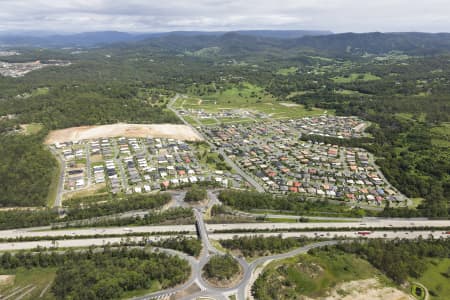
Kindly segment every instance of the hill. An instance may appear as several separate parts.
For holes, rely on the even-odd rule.
[[[166,32],[132,33],[112,31],[99,31],[97,32],[86,32],[74,34],[55,34],[36,32],[20,32],[10,33],[0,32],[0,45],[9,46],[49,47],[51,48],[66,47],[90,47],[99,46],[117,43],[124,43],[141,41],[151,39],[165,38],[167,37],[172,38],[189,37],[197,39],[202,36],[207,37],[218,37],[228,33],[225,31],[182,31]],[[286,39],[317,35],[330,34],[332,32],[324,31],[292,30],[248,30],[235,32],[247,36]]]

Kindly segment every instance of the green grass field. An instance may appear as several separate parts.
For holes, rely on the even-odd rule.
[[[370,81],[377,80],[381,79],[381,78],[370,73],[366,73],[362,74],[358,73],[353,73],[348,76],[342,76],[331,78],[335,83],[349,83],[357,81]]]
[[[19,296],[32,288],[34,289],[21,300],[32,300],[36,299],[51,300],[55,299],[54,295],[51,292],[51,286],[46,287],[53,282],[56,274],[56,268],[34,268],[30,269],[22,268],[11,270],[4,270],[0,269],[0,275],[16,275],[14,284],[5,286],[0,286],[0,300],[3,296],[7,296],[21,288],[26,288],[22,291],[14,295],[9,299],[18,299]],[[161,289],[161,285],[158,281],[154,281],[149,289],[143,289],[127,292],[123,294],[123,299],[126,299],[150,293],[155,292]],[[46,288],[48,289],[44,292]],[[41,293],[43,293],[41,298]]]
[[[12,299],[16,299],[23,293],[24,293],[32,288],[35,288],[23,298],[23,300],[32,299],[55,299],[51,292],[49,288],[40,298],[41,294],[48,285],[52,283],[55,277],[56,272],[56,268],[34,268],[30,269],[22,268],[17,268],[19,269],[7,270],[0,269],[0,274],[7,275],[15,275],[14,284],[2,287],[0,285],[0,294],[6,297],[15,291],[21,288],[26,288],[21,292],[12,296]]]
[[[305,95],[312,92],[313,91],[294,91],[296,92],[291,92],[286,98],[286,99],[290,99],[296,96],[300,96]]]
[[[366,95],[357,91],[349,90],[345,90],[346,89],[342,90],[336,90],[335,93],[343,95]]]
[[[432,137],[432,144],[439,147],[446,148],[450,148],[450,123],[443,123],[439,126],[437,126],[431,129]]]
[[[220,92],[209,93],[203,96],[190,96],[187,98],[179,98],[173,105],[174,108],[187,110],[191,109],[196,110],[203,110],[210,113],[216,113],[226,110],[238,110],[251,112],[255,114],[264,114],[267,119],[277,120],[280,119],[293,119],[308,116],[315,116],[323,114],[325,111],[321,109],[316,109],[306,110],[304,106],[289,102],[280,102],[271,95],[267,93],[260,87],[248,83],[244,83]],[[256,121],[249,118],[244,117],[239,120],[226,118],[218,119],[222,123],[238,123]],[[194,120],[185,118],[190,124],[199,124]],[[209,125],[211,121],[206,121],[205,125]],[[328,111],[329,114],[333,114],[333,111]]]
[[[368,262],[353,255],[320,251],[313,255],[306,254],[291,258],[271,263],[266,269],[254,287],[265,289],[263,292],[269,297],[277,295],[277,299],[298,299],[299,294],[310,297],[321,297],[325,295],[329,289],[340,283],[355,280],[360,280],[377,277],[384,284],[389,284],[389,280],[376,269]]]
[[[255,120],[250,118],[218,118],[218,119],[221,124],[237,124],[248,123],[255,122]]]
[[[306,56],[308,57],[315,60],[328,62],[332,62],[333,60],[333,59],[325,57],[317,56]]]
[[[425,298],[425,290],[422,288],[423,287],[416,284],[412,284],[411,287],[411,293],[416,299],[420,300],[424,300]],[[420,295],[418,295],[417,290],[420,290]]]
[[[431,259],[427,261],[427,268],[426,270],[419,279],[412,279],[411,281],[416,281],[424,285],[429,291],[430,295],[430,299],[434,299],[439,300],[449,299],[450,291],[450,278],[448,277],[450,273],[450,259],[448,258],[446,259]]]
[[[202,125],[216,125],[218,124],[216,120],[214,119],[201,119],[198,121],[200,121]]]
[[[38,88],[34,90],[33,89],[32,96],[36,96],[45,95],[49,93],[50,89],[47,87],[40,87],[42,88]]]
[[[41,130],[43,129],[43,125],[38,123],[29,123],[31,124],[26,124],[22,125],[23,130],[23,134],[28,135],[32,135],[36,134]]]
[[[211,152],[210,147],[205,143],[196,143],[192,145],[194,146],[198,154],[198,158],[202,164],[207,165],[212,170],[226,170],[227,166],[225,162],[220,159],[219,153],[215,152]]]
[[[153,281],[151,287],[148,289],[142,289],[131,291],[126,292],[122,295],[122,299],[129,299],[135,297],[144,295],[155,292],[161,290],[161,284],[157,281]]]
[[[296,67],[288,67],[290,68],[285,68],[279,69],[276,73],[277,75],[281,75],[285,76],[289,75],[294,74],[298,71],[298,68]]]
[[[199,126],[199,124],[196,120],[196,119],[191,116],[183,116],[184,120],[190,124],[194,126]]]

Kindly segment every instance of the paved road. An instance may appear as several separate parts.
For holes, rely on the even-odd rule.
[[[372,228],[401,228],[420,229],[428,227],[443,228],[443,230],[450,227],[450,220],[417,220],[381,219],[375,219],[371,220],[365,220],[364,223],[346,222],[303,223],[261,223],[205,224],[208,233],[213,233],[218,231],[237,230],[245,229],[250,232],[256,230],[285,230],[306,229],[315,230],[319,229],[324,230],[328,228],[347,230],[349,228],[359,228],[369,230]],[[134,226],[129,228],[121,227],[92,228],[74,229],[48,230],[48,227],[38,228],[30,228],[0,231],[0,238],[37,237],[51,237],[68,235],[69,236],[116,235],[121,235],[129,233],[147,233],[170,232],[176,233],[191,232],[195,232],[196,229],[194,225],[169,225],[165,226]]]
[[[189,261],[192,272],[189,280],[180,286],[135,298],[139,300],[164,298],[184,291],[195,283],[201,291],[188,296],[181,299],[194,299],[198,297],[209,297],[213,299],[225,299],[231,295],[236,295],[238,300],[245,300],[250,291],[250,287],[258,276],[255,272],[258,268],[265,265],[274,260],[282,259],[305,253],[310,249],[338,243],[338,241],[324,241],[302,247],[290,252],[257,259],[250,264],[240,257],[235,257],[242,267],[243,277],[235,286],[227,288],[217,288],[210,285],[202,278],[202,269],[212,255],[222,253],[210,243],[210,239],[227,239],[236,236],[255,235],[251,233],[229,234],[215,234],[209,232],[211,226],[218,225],[205,225],[200,208],[195,208],[194,213],[196,220],[198,236],[202,239],[203,249],[200,257],[196,259],[185,254],[170,250],[165,251]],[[0,251],[37,248],[37,246],[46,247],[84,247],[92,245],[100,246],[109,243],[119,243],[125,240],[120,238],[105,238],[52,241],[44,241],[9,243],[0,243]],[[402,231],[387,231],[385,232],[372,232],[364,237],[371,238],[416,238],[420,236],[424,238],[436,238],[447,237],[446,232],[416,231],[412,232]],[[353,238],[362,236],[354,231],[332,232],[316,232],[292,232],[282,233],[282,237],[298,236],[321,237],[330,237]],[[137,226],[132,229],[124,228],[98,229],[85,229],[85,231],[116,232],[127,233],[131,230],[137,231]],[[164,231],[172,231],[174,226],[146,226],[153,230]],[[268,224],[237,224],[243,228],[250,226],[264,226]],[[169,236],[151,236],[149,240],[160,240]],[[129,237],[129,241],[141,241],[143,237]],[[263,236],[278,235],[281,233],[263,233]],[[226,226],[235,224],[221,224],[217,226]],[[396,221],[404,226],[405,221]],[[291,225],[278,223],[269,225]],[[191,224],[184,227],[194,229]],[[24,232],[30,234],[43,232]],[[380,225],[377,221],[372,223]],[[410,227],[415,224],[410,222]],[[448,225],[448,221],[443,223]]]
[[[328,245],[334,245],[339,241],[327,241],[316,243],[302,247],[288,253],[281,254],[260,258],[249,264],[243,259],[239,257],[233,257],[238,261],[242,268],[243,274],[243,278],[235,286],[227,288],[217,288],[210,285],[203,278],[201,273],[204,266],[208,261],[211,255],[223,254],[210,243],[210,238],[218,239],[229,238],[237,234],[222,235],[224,234],[209,234],[200,209],[194,209],[196,220],[198,234],[202,241],[203,249],[198,261],[197,273],[195,282],[201,291],[180,299],[195,299],[198,297],[202,297],[214,299],[228,299],[227,296],[235,295],[238,300],[245,300],[250,291],[251,286],[256,278],[255,270],[259,267],[263,266],[272,261],[291,257],[303,253],[305,253],[311,249]],[[370,233],[366,236],[369,238],[394,238],[398,237],[413,238],[420,236],[427,238],[431,238],[432,232],[424,231],[419,233],[399,232],[387,231],[389,232],[378,232],[375,234]],[[336,234],[344,238],[349,237],[361,237],[358,233],[349,231]],[[311,237],[330,236],[332,232],[310,232]],[[297,236],[303,233],[285,233],[282,235],[291,236]],[[437,234],[445,238],[447,233],[442,232]],[[273,232],[272,235],[278,235]],[[439,236],[433,236],[434,239]]]
[[[238,300],[245,300],[250,292],[251,286],[255,280],[255,271],[259,266],[264,266],[272,261],[277,260],[289,258],[300,254],[307,253],[309,250],[325,246],[334,245],[338,243],[337,241],[324,241],[299,248],[290,252],[261,258],[257,259],[251,263],[248,271],[245,275],[238,288],[237,295]]]
[[[111,146],[113,149],[113,155],[114,155],[113,159],[117,168],[119,168],[120,177],[122,184],[123,189],[126,193],[128,189],[128,184],[127,177],[123,164],[120,158],[120,151],[116,140],[113,140],[111,144]]]
[[[420,287],[424,290],[425,294],[424,296],[424,300],[429,300],[429,293],[427,288],[422,284],[418,282],[411,282],[414,284]]]
[[[259,217],[264,217],[268,219],[286,219],[297,220],[301,218],[311,219],[314,220],[333,221],[337,221],[342,222],[340,221],[355,222],[363,222],[363,218],[338,217],[327,217],[300,215],[293,215],[275,214],[267,213],[269,214],[251,213],[243,213],[244,217],[245,215],[258,218]]]
[[[321,238],[325,239],[346,238],[351,239],[364,237],[365,238],[378,238],[393,239],[397,238],[408,239],[415,239],[420,237],[424,239],[433,238],[433,239],[450,238],[450,235],[445,232],[447,231],[431,231],[427,230],[419,231],[368,231],[367,235],[360,234],[365,231],[349,231],[318,231],[298,232],[268,233],[241,233],[237,234],[233,233],[221,233],[209,234],[210,239],[217,240],[224,240],[231,239],[234,237],[242,237],[246,236],[248,237],[257,235],[258,236],[268,237],[273,236],[282,236],[283,238],[294,237]]]
[[[215,205],[221,205],[221,203],[216,193],[218,191],[209,190],[207,191],[208,199],[209,199],[208,204],[206,208],[206,209],[210,209],[211,208]]]
[[[242,177],[254,187],[256,191],[261,192],[265,192],[264,188],[253,178],[250,176],[245,172],[235,163],[230,159],[228,157],[222,149],[218,149],[217,151],[223,156],[226,163],[228,164]]]
[[[151,233],[166,232],[164,233],[172,232],[176,233],[191,232],[191,233],[195,232],[195,225],[177,225],[175,226],[135,226],[127,228],[127,227],[94,228],[76,229],[47,230],[46,228],[41,231],[34,231],[27,229],[8,230],[0,231],[0,237],[3,238],[35,237],[52,237],[68,235],[69,236],[76,236],[111,235],[123,235],[131,233]]]
[[[380,238],[393,239],[397,238],[414,239],[420,237],[426,239],[431,237],[435,239],[444,238],[450,238],[450,235],[443,231],[428,231],[374,231],[369,234],[364,236],[355,231],[319,231],[297,232],[269,233],[211,233],[207,235],[210,240],[220,240],[231,239],[234,237],[255,236],[255,235],[267,237],[272,236],[282,236],[283,238],[292,237],[325,238],[331,239],[336,238],[358,238],[362,237],[369,238]],[[128,237],[124,236],[122,237],[106,237],[71,239],[51,241],[52,239],[40,241],[18,242],[0,243],[0,251],[7,251],[33,249],[39,247],[53,248],[54,247],[64,248],[79,247],[85,247],[93,245],[100,246],[110,243],[110,244],[119,243],[126,240],[139,242],[143,240],[143,236]],[[175,237],[172,235],[156,235],[154,236],[146,236],[145,238],[151,241],[156,241]],[[209,257],[211,254],[220,253],[217,249],[209,249],[212,251],[202,253]],[[186,237],[197,237],[194,233],[182,235]]]
[[[90,152],[90,144],[88,143],[86,143],[85,148],[86,164],[85,169],[86,167],[87,181],[87,187],[90,187],[92,183],[92,174],[91,169]]]
[[[60,171],[59,175],[59,179],[57,189],[57,191],[54,203],[54,207],[56,208],[60,208],[62,203],[62,198],[64,187],[64,183],[66,164],[64,159],[60,153],[54,148],[53,147],[49,147],[51,151],[57,159],[59,162]]]
[[[135,300],[158,299],[163,299],[186,289],[192,285],[197,279],[197,274],[199,274],[198,264],[196,259],[181,252],[169,249],[158,248],[158,250],[173,255],[179,256],[179,257],[188,261],[191,267],[191,273],[190,277],[186,282],[181,285],[172,288],[157,292],[153,293],[140,297],[135,297],[131,299]]]
[[[143,239],[143,237],[127,237],[122,237],[95,238],[77,239],[73,239],[50,241],[52,240],[40,241],[19,242],[9,243],[0,243],[0,251],[6,251],[25,250],[36,249],[37,247],[50,248],[71,248],[82,247],[97,246],[101,246],[109,244],[118,244],[122,242],[128,241],[133,242],[141,242]],[[146,240],[153,241],[157,241],[169,238],[173,238],[173,236],[166,236],[155,236],[145,237]]]
[[[407,206],[411,206],[412,204],[412,200],[407,197],[402,193],[388,181],[384,174],[380,168],[375,162],[375,158],[373,154],[371,153],[369,153],[369,164],[373,166],[374,166],[375,169],[379,176],[387,186],[390,189],[396,192],[398,196],[399,196],[401,201],[407,201]]]
[[[376,231],[370,232],[370,228],[390,227],[394,228],[407,227],[412,229],[429,226],[438,227],[450,227],[450,221],[434,221],[419,219],[387,219],[377,218],[352,220],[342,219],[337,222],[311,223],[257,223],[235,224],[205,224],[202,213],[206,207],[195,207],[194,212],[197,226],[192,225],[170,226],[140,226],[128,228],[124,227],[48,230],[48,228],[40,228],[0,231],[0,236],[4,238],[25,237],[53,237],[67,235],[81,237],[91,235],[125,235],[131,233],[150,233],[167,232],[182,233],[190,237],[195,236],[196,228],[203,245],[202,253],[198,259],[182,254],[173,253],[188,260],[191,265],[192,273],[188,281],[177,287],[136,298],[140,300],[148,299],[163,298],[182,292],[192,285],[196,285],[200,291],[181,299],[193,299],[197,297],[210,297],[214,299],[225,299],[231,295],[236,295],[238,299],[244,300],[249,293],[250,288],[257,276],[255,270],[273,260],[287,258],[307,251],[313,248],[337,243],[337,241],[328,241],[316,243],[300,248],[288,253],[265,257],[256,260],[250,264],[240,257],[234,257],[242,267],[244,277],[235,286],[227,288],[217,288],[210,285],[202,277],[202,269],[212,255],[223,254],[211,244],[210,240],[230,239],[235,236],[250,236],[255,235],[251,230],[272,229],[286,230],[293,229],[309,229],[309,232],[286,232],[280,233],[274,232],[258,233],[258,235],[269,236],[297,237],[299,236],[341,239],[358,238],[363,236],[355,230],[348,230],[349,227],[360,227],[369,232],[363,237],[370,238],[384,238],[388,239],[399,238],[448,238],[446,230],[432,231],[428,230],[416,231]],[[45,241],[0,243],[0,251],[7,251],[40,247],[86,247],[92,245],[100,246],[110,243],[119,243],[127,240],[132,241],[142,241],[142,237],[119,237],[111,238],[106,237],[73,239],[54,241],[49,240]],[[183,192],[175,191],[173,195],[172,206],[185,206]],[[208,191],[209,202],[207,208],[220,203],[214,191]],[[218,230],[240,230],[245,229],[251,232],[241,233],[217,233]],[[150,236],[149,240],[154,241],[171,237],[171,234],[161,236]],[[127,212],[124,216],[136,215],[144,212]],[[283,215],[272,215],[276,217],[286,217]],[[334,229],[327,232],[326,228]],[[299,216],[290,216],[297,219]],[[340,228],[343,230],[333,231]]]
[[[366,229],[375,228],[414,228],[439,227],[446,228],[450,227],[450,220],[414,220],[414,221],[406,219],[402,220],[394,219],[374,219],[370,221],[365,219],[364,223],[352,222],[334,222],[312,223],[246,223],[238,224],[240,223],[226,224],[207,224],[207,228],[209,232],[212,232],[220,230],[240,230],[244,229],[249,231],[254,230],[271,230],[275,229],[279,230],[300,229],[335,228],[340,228],[344,229],[349,228],[368,228]]]
[[[237,173],[253,186],[258,192],[264,192],[264,188],[250,176],[245,172],[230,159],[228,157],[221,149],[216,150],[224,157],[225,162],[231,166],[235,171]],[[178,94],[170,100],[167,106],[171,111],[175,113],[180,120],[186,125],[190,127],[195,132],[205,140],[212,149],[216,148],[208,139],[204,137],[202,133],[197,130],[197,129],[184,119],[184,117],[172,106],[176,100],[182,96]]]

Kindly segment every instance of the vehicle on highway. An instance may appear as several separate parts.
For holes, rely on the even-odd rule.
[[[358,231],[357,234],[360,235],[365,236],[371,234],[371,232],[369,231]]]

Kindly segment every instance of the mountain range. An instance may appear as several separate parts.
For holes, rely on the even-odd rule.
[[[230,32],[220,31],[182,31],[155,33],[131,33],[111,31],[91,32],[72,34],[64,34],[0,33],[0,46],[7,47],[77,48],[107,47],[120,45],[141,47],[150,46],[178,52],[193,52],[214,47],[221,55],[240,55],[253,52],[278,53],[292,53],[311,50],[330,55],[356,55],[388,53],[392,51],[399,51],[413,55],[430,55],[450,51],[450,33],[422,33],[418,32],[388,33],[373,32],[369,33],[348,33],[334,34],[328,31],[288,30],[251,30],[249,31],[234,31]]]

